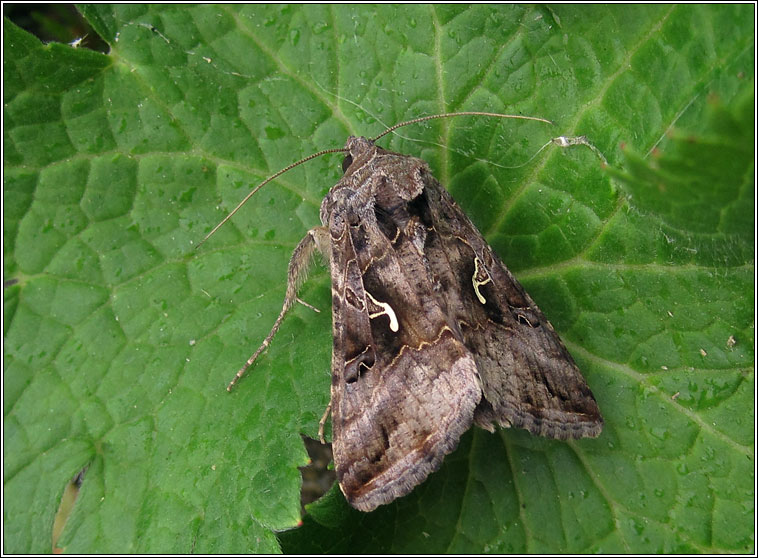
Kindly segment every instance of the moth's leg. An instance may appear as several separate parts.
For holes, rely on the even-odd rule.
[[[322,417],[319,422],[319,429],[318,431],[319,439],[322,444],[326,444],[325,438],[324,436],[325,424],[327,420],[331,410],[331,399]]]
[[[308,232],[295,249],[289,263],[287,289],[282,309],[270,332],[261,345],[236,374],[234,378],[227,387],[228,392],[268,346],[278,330],[287,312],[297,300],[297,291],[306,278],[308,269],[316,250],[320,251],[328,259],[329,233],[327,227],[315,227]]]

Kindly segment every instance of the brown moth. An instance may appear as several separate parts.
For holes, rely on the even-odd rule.
[[[378,138],[348,137],[344,150],[343,177],[328,193],[319,209],[322,226],[311,229],[295,249],[289,265],[287,290],[283,308],[267,338],[229,384],[229,390],[270,342],[289,308],[297,301],[297,289],[316,250],[328,260],[332,279],[333,340],[331,402],[320,424],[320,436],[331,408],[334,460],[339,485],[350,505],[365,512],[404,496],[440,466],[444,456],[455,449],[462,434],[474,424],[492,432],[496,426],[523,428],[534,434],[561,439],[599,436],[603,423],[599,408],[584,378],[550,323],[422,160],[380,148],[375,140],[400,126],[428,119],[472,114],[545,121],[537,118],[481,113],[453,113],[421,118],[393,126]],[[249,195],[210,235],[240,208]]]

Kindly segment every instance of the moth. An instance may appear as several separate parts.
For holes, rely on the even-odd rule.
[[[334,462],[339,485],[349,504],[367,512],[407,494],[441,465],[444,457],[455,449],[461,436],[474,424],[492,432],[496,426],[523,428],[534,434],[562,440],[598,436],[604,424],[595,398],[568,351],[545,316],[430,170],[424,160],[380,148],[375,141],[399,127],[432,118],[472,115],[545,120],[531,117],[471,112],[436,115],[400,123],[373,139],[349,136],[344,148],[319,152],[277,173],[253,190],[207,237],[231,217],[259,187],[295,165],[327,152],[344,152],[343,177],[328,193],[320,206],[321,225],[310,230],[296,248],[290,261],[284,305],[270,333],[228,386],[229,390],[272,340],[289,308],[298,300],[297,291],[314,253],[321,252],[328,263],[331,275],[333,340],[330,404],[320,423],[319,434],[323,442],[324,425],[331,409]]]

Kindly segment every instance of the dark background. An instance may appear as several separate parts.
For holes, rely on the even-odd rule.
[[[44,42],[54,41],[64,43],[70,43],[75,40],[83,37],[80,47],[87,48],[104,53],[110,52],[109,46],[91,27],[84,19],[73,4],[44,4],[21,3],[17,4],[3,4],[3,15],[20,27],[34,35]]]

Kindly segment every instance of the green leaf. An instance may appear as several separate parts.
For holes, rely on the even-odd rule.
[[[753,12],[748,5],[618,6],[265,6],[87,5],[81,11],[113,49],[107,55],[38,40],[4,21],[4,102],[4,552],[50,553],[53,521],[67,483],[86,467],[81,490],[57,546],[73,553],[294,552],[523,552],[556,553],[753,552],[754,257]],[[381,144],[425,159],[549,317],[583,370],[607,422],[600,438],[567,443],[533,437],[523,431],[469,432],[439,470],[407,497],[367,515],[349,508],[336,488],[311,506],[300,528],[298,467],[308,462],[300,433],[314,437],[330,395],[329,272],[317,267],[299,296],[324,311],[294,308],[272,344],[231,395],[223,388],[268,332],[281,307],[290,252],[317,219],[320,200],[339,177],[340,160],[330,155],[296,168],[266,187],[198,251],[195,244],[259,181],[303,156],[343,144],[348,134],[376,135],[384,126],[420,115],[461,110],[487,110],[546,117],[557,126],[466,117],[404,128]],[[607,167],[586,147],[540,149],[553,137],[583,135],[607,158]]]

